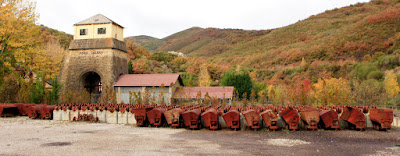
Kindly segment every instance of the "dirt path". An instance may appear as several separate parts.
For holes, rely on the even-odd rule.
[[[394,129],[387,132],[379,132],[372,130],[367,130],[366,132],[348,131],[323,131],[309,132],[305,131],[293,132],[281,131],[277,132],[259,131],[240,131],[236,132],[228,130],[217,131],[201,130],[194,131],[182,129],[162,128],[139,128],[130,126],[107,124],[76,123],[44,120],[34,120],[24,117],[17,117],[15,118],[0,118],[0,155],[312,155],[400,155],[400,129]]]

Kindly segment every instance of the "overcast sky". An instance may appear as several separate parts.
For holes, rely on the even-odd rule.
[[[240,0],[200,0],[198,1],[188,0],[92,0],[32,0],[37,2],[37,12],[40,16],[38,23],[71,34],[73,33],[73,24],[100,13],[106,16],[112,20],[125,27],[124,33],[124,37],[142,35],[147,35],[159,38],[163,38],[179,31],[195,26],[205,28],[209,27],[220,28],[233,28],[249,30],[256,30],[277,28],[292,24],[300,20],[306,19],[310,16],[329,10],[346,6],[360,2],[367,2],[370,0]]]

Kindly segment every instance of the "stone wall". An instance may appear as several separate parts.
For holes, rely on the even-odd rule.
[[[86,39],[72,40],[70,44],[69,50],[78,50],[97,49],[117,49],[122,51],[127,52],[127,48],[125,42],[120,41],[114,38],[106,38],[102,39]]]
[[[60,75],[60,80],[64,87],[65,88],[69,88],[78,89],[82,90],[84,88],[83,75],[89,72],[94,72],[98,74],[101,78],[102,83],[104,88],[107,84],[110,88],[115,83],[120,75],[128,73],[127,64],[127,53],[123,51],[116,49],[86,49],[81,50],[70,50],[65,59],[63,65]]]

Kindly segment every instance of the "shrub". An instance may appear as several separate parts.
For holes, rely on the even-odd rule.
[[[367,77],[369,79],[371,79],[380,80],[378,81],[383,80],[384,76],[384,72],[382,71],[376,70],[378,71],[373,71],[368,74]]]
[[[1,85],[0,88],[0,102],[8,103],[15,102],[18,89],[17,78],[12,74],[5,76],[4,81]]]
[[[400,60],[399,62],[400,56],[398,55],[389,55],[391,56],[385,55],[387,56],[383,56],[378,59],[378,65],[380,68],[391,69],[395,68],[395,67],[400,65]]]
[[[358,78],[360,80],[366,80],[368,75],[372,72],[376,71],[380,71],[379,70],[376,66],[371,63],[363,63],[356,65],[352,72],[353,77]]]
[[[362,81],[361,83],[357,82],[354,83],[354,87],[353,92],[355,103],[357,105],[374,105],[380,101],[381,100],[384,93],[384,89],[383,85],[376,80],[374,79],[370,79],[368,80]]]

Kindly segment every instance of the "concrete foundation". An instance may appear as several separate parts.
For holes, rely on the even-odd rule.
[[[70,113],[70,121],[73,121],[74,117],[76,119],[78,119],[79,115],[79,110],[75,111],[71,110]]]
[[[93,115],[94,118],[98,117],[97,116],[97,111],[93,110],[95,111],[89,111],[91,110],[87,111],[88,116],[89,115]]]
[[[115,124],[119,123],[118,122],[118,114],[119,113],[115,112],[106,111],[106,123]]]
[[[96,114],[99,120],[99,122],[106,122],[106,112],[104,109],[103,111],[97,110],[97,113]]]
[[[136,125],[137,121],[136,121],[134,113],[128,112],[127,115],[127,124],[130,125]]]
[[[61,117],[62,113],[61,115],[62,111],[61,113],[62,110],[54,110],[53,113],[53,120],[59,121],[62,120],[62,115]]]
[[[128,122],[128,113],[127,112],[121,113],[122,112],[117,112],[118,116],[117,118],[118,122],[118,124],[127,124]]]
[[[67,111],[62,110],[61,113],[61,120],[64,121],[70,121],[70,110],[65,110]]]
[[[84,115],[84,114],[88,114],[88,110],[83,111],[81,110],[80,109],[79,114]]]

